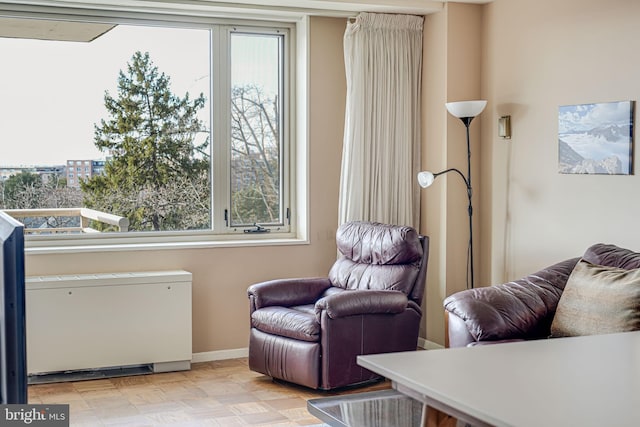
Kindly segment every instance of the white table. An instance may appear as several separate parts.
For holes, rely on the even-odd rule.
[[[462,348],[358,356],[358,364],[391,380],[396,389],[426,404],[428,408],[435,408],[474,425],[533,427],[579,426],[584,427],[640,427],[640,331],[607,335],[543,340]]]

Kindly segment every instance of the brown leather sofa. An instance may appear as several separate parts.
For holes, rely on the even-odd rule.
[[[462,291],[447,297],[444,301],[445,313],[447,317],[448,347],[459,347],[546,338],[550,336],[551,326],[561,294],[574,267],[580,259],[579,257],[560,262],[518,280],[504,284]],[[619,268],[627,270],[640,268],[640,254],[614,245],[596,244],[587,249],[581,259],[593,264]]]
[[[350,222],[339,227],[336,237],[337,245],[341,255],[332,267],[327,278],[280,279],[249,286],[251,325],[249,349],[249,366],[251,370],[279,379],[316,389],[331,389],[369,382],[381,377],[357,365],[356,355],[411,350],[416,350],[420,322],[422,315],[421,305],[424,293],[428,255],[428,238],[417,234],[414,228],[363,222]]]

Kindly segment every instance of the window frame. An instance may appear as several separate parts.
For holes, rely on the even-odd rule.
[[[294,181],[299,172],[296,168],[296,160],[300,160],[296,152],[296,98],[296,84],[299,79],[296,68],[300,61],[296,44],[297,34],[297,23],[277,20],[265,20],[200,16],[193,14],[176,15],[153,11],[138,12],[117,10],[92,10],[43,6],[15,7],[0,6],[0,17],[64,20],[113,24],[205,29],[210,30],[210,71],[211,75],[209,99],[210,135],[211,175],[211,228],[202,230],[113,232],[87,235],[56,234],[48,235],[27,235],[25,240],[27,252],[41,253],[56,252],[75,252],[128,249],[151,249],[274,244],[288,244],[301,241],[298,231],[295,206],[299,206],[295,192],[297,187]],[[230,34],[239,29],[244,33],[271,34],[283,35],[281,82],[282,98],[281,133],[281,204],[283,224],[266,227],[270,233],[245,233],[244,230],[253,227],[243,226],[228,227],[225,222],[224,209],[230,209],[231,179],[230,108],[219,108],[219,115],[214,107],[214,95],[225,93],[230,95],[231,83],[228,66],[223,68],[215,52],[226,52],[226,66],[230,60],[230,48],[223,48],[230,39]],[[221,105],[230,106],[231,98],[227,95]],[[224,188],[215,184],[221,181],[225,182]],[[224,144],[216,144],[215,141],[228,141]]]
[[[231,55],[230,42],[232,33],[253,34],[271,34],[284,36],[282,49],[283,57],[281,66],[280,87],[284,95],[280,101],[283,113],[280,120],[282,136],[280,149],[281,187],[280,203],[282,211],[282,224],[270,225],[262,225],[271,233],[290,233],[292,229],[291,225],[292,199],[290,178],[294,176],[290,170],[294,164],[288,160],[293,157],[293,145],[291,137],[293,133],[292,105],[295,99],[294,80],[286,76],[295,76],[292,42],[294,25],[259,27],[255,25],[249,25],[245,22],[240,25],[229,23],[212,28],[212,50],[226,53],[213,58],[211,68],[214,75],[210,99],[214,98],[216,92],[230,95],[222,97],[219,110],[211,109],[212,141],[221,140],[229,141],[229,144],[211,144],[213,164],[212,188],[217,180],[228,183],[223,190],[213,191],[212,223],[214,234],[245,235],[245,230],[256,228],[250,225],[236,226],[230,225],[229,213],[231,209],[231,94],[232,88],[230,74]],[[226,124],[223,126],[213,126],[216,122]],[[223,64],[216,63],[216,58],[220,58]],[[258,237],[264,233],[258,233],[253,237]],[[215,230],[225,230],[216,233]]]

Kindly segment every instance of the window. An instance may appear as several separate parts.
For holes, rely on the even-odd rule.
[[[281,122],[282,100],[282,71],[281,62],[284,36],[280,34],[261,34],[233,31],[231,35],[231,164],[230,203],[232,212],[228,217],[231,227],[245,226],[253,223],[270,224],[283,224],[285,220],[281,200],[281,190],[282,126]]]
[[[292,152],[290,106],[292,95],[290,40],[293,26],[244,21],[241,27],[230,21],[175,17],[154,21],[150,15],[76,16],[50,22],[46,14],[29,16],[29,20],[0,13],[0,24],[9,19],[13,28],[26,24],[20,35],[0,34],[0,51],[7,76],[0,81],[0,114],[6,121],[2,131],[4,139],[17,142],[0,160],[0,168],[22,165],[46,166],[58,171],[61,179],[45,180],[34,174],[29,201],[6,198],[0,202],[0,209],[25,208],[40,209],[39,218],[47,218],[46,210],[54,207],[87,208],[129,219],[127,237],[153,234],[175,237],[175,232],[184,232],[186,236],[234,235],[238,238],[286,235],[291,231]],[[37,217],[26,220],[27,229],[38,229],[34,240],[61,239],[64,233],[48,233]],[[92,220],[90,227],[103,233],[119,232],[115,225]],[[49,28],[50,40],[40,40],[36,28]]]

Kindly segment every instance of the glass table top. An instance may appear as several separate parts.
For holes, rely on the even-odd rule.
[[[416,427],[421,425],[422,410],[423,404],[395,390],[378,391],[312,399],[308,400],[307,407],[310,413],[332,427]]]

